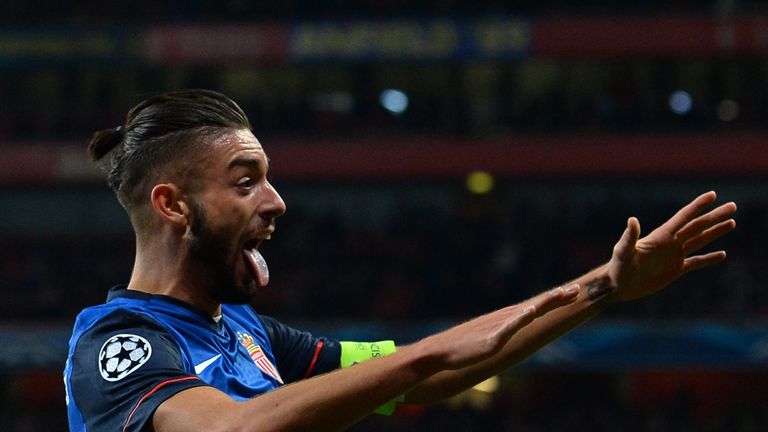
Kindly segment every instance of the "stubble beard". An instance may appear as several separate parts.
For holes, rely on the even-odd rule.
[[[254,300],[258,289],[255,280],[251,280],[244,285],[238,282],[236,276],[235,259],[243,259],[242,254],[237,245],[233,243],[232,236],[222,233],[217,233],[212,230],[205,212],[201,205],[193,201],[191,205],[195,214],[190,230],[192,235],[189,245],[188,255],[199,275],[205,279],[205,285],[210,296],[219,303],[246,304]]]

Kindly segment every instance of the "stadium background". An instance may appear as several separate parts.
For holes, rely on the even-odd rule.
[[[70,326],[81,307],[101,302],[109,285],[128,280],[134,248],[130,225],[97,171],[84,160],[85,143],[93,130],[118,125],[127,109],[149,93],[198,86],[222,91],[243,105],[272,160],[272,180],[289,205],[273,240],[263,248],[274,277],[256,306],[259,310],[318,333],[353,339],[392,337],[404,344],[465,318],[525,298],[605,261],[628,215],[637,215],[646,229],[656,225],[695,194],[711,189],[740,205],[737,231],[718,245],[730,250],[726,264],[688,276],[657,296],[615,308],[560,339],[517,368],[442,405],[428,408],[403,407],[391,418],[372,417],[351,429],[360,431],[491,430],[760,431],[767,425],[768,343],[765,243],[768,233],[768,6],[757,0],[685,1],[476,1],[275,2],[166,0],[155,2],[2,2],[0,15],[0,431],[66,431],[62,372]]]

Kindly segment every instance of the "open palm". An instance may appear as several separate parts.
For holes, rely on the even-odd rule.
[[[699,196],[680,210],[666,222],[644,237],[640,239],[640,223],[634,216],[628,220],[626,230],[614,248],[612,257],[608,265],[608,271],[612,284],[618,287],[615,296],[616,300],[625,301],[647,296],[663,288],[684,274],[723,261],[726,255],[724,250],[696,255],[692,255],[715,240],[734,229],[737,223],[731,218],[736,211],[735,203],[729,202],[701,215],[702,211],[716,200],[716,192],[709,192]]]

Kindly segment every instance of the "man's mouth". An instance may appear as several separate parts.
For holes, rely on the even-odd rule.
[[[257,282],[259,286],[266,286],[269,281],[269,270],[266,261],[258,250],[258,247],[261,242],[261,239],[247,242],[242,252],[246,267],[255,281]]]

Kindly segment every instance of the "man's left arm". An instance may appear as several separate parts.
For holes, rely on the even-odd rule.
[[[641,298],[659,291],[686,273],[723,261],[726,255],[724,251],[693,255],[701,249],[735,228],[735,222],[732,218],[737,206],[731,202],[720,206],[702,215],[698,215],[717,198],[715,192],[708,192],[698,197],[679,211],[665,223],[640,240],[640,226],[637,218],[630,218],[622,237],[615,246],[610,261],[571,282],[578,287],[579,293],[577,299],[540,316],[516,333],[496,355],[462,369],[439,372],[406,394],[406,403],[434,403],[449,397],[509,368],[577,325],[593,317],[613,303]],[[512,307],[521,309],[539,304],[551,297],[563,296],[558,287]]]

